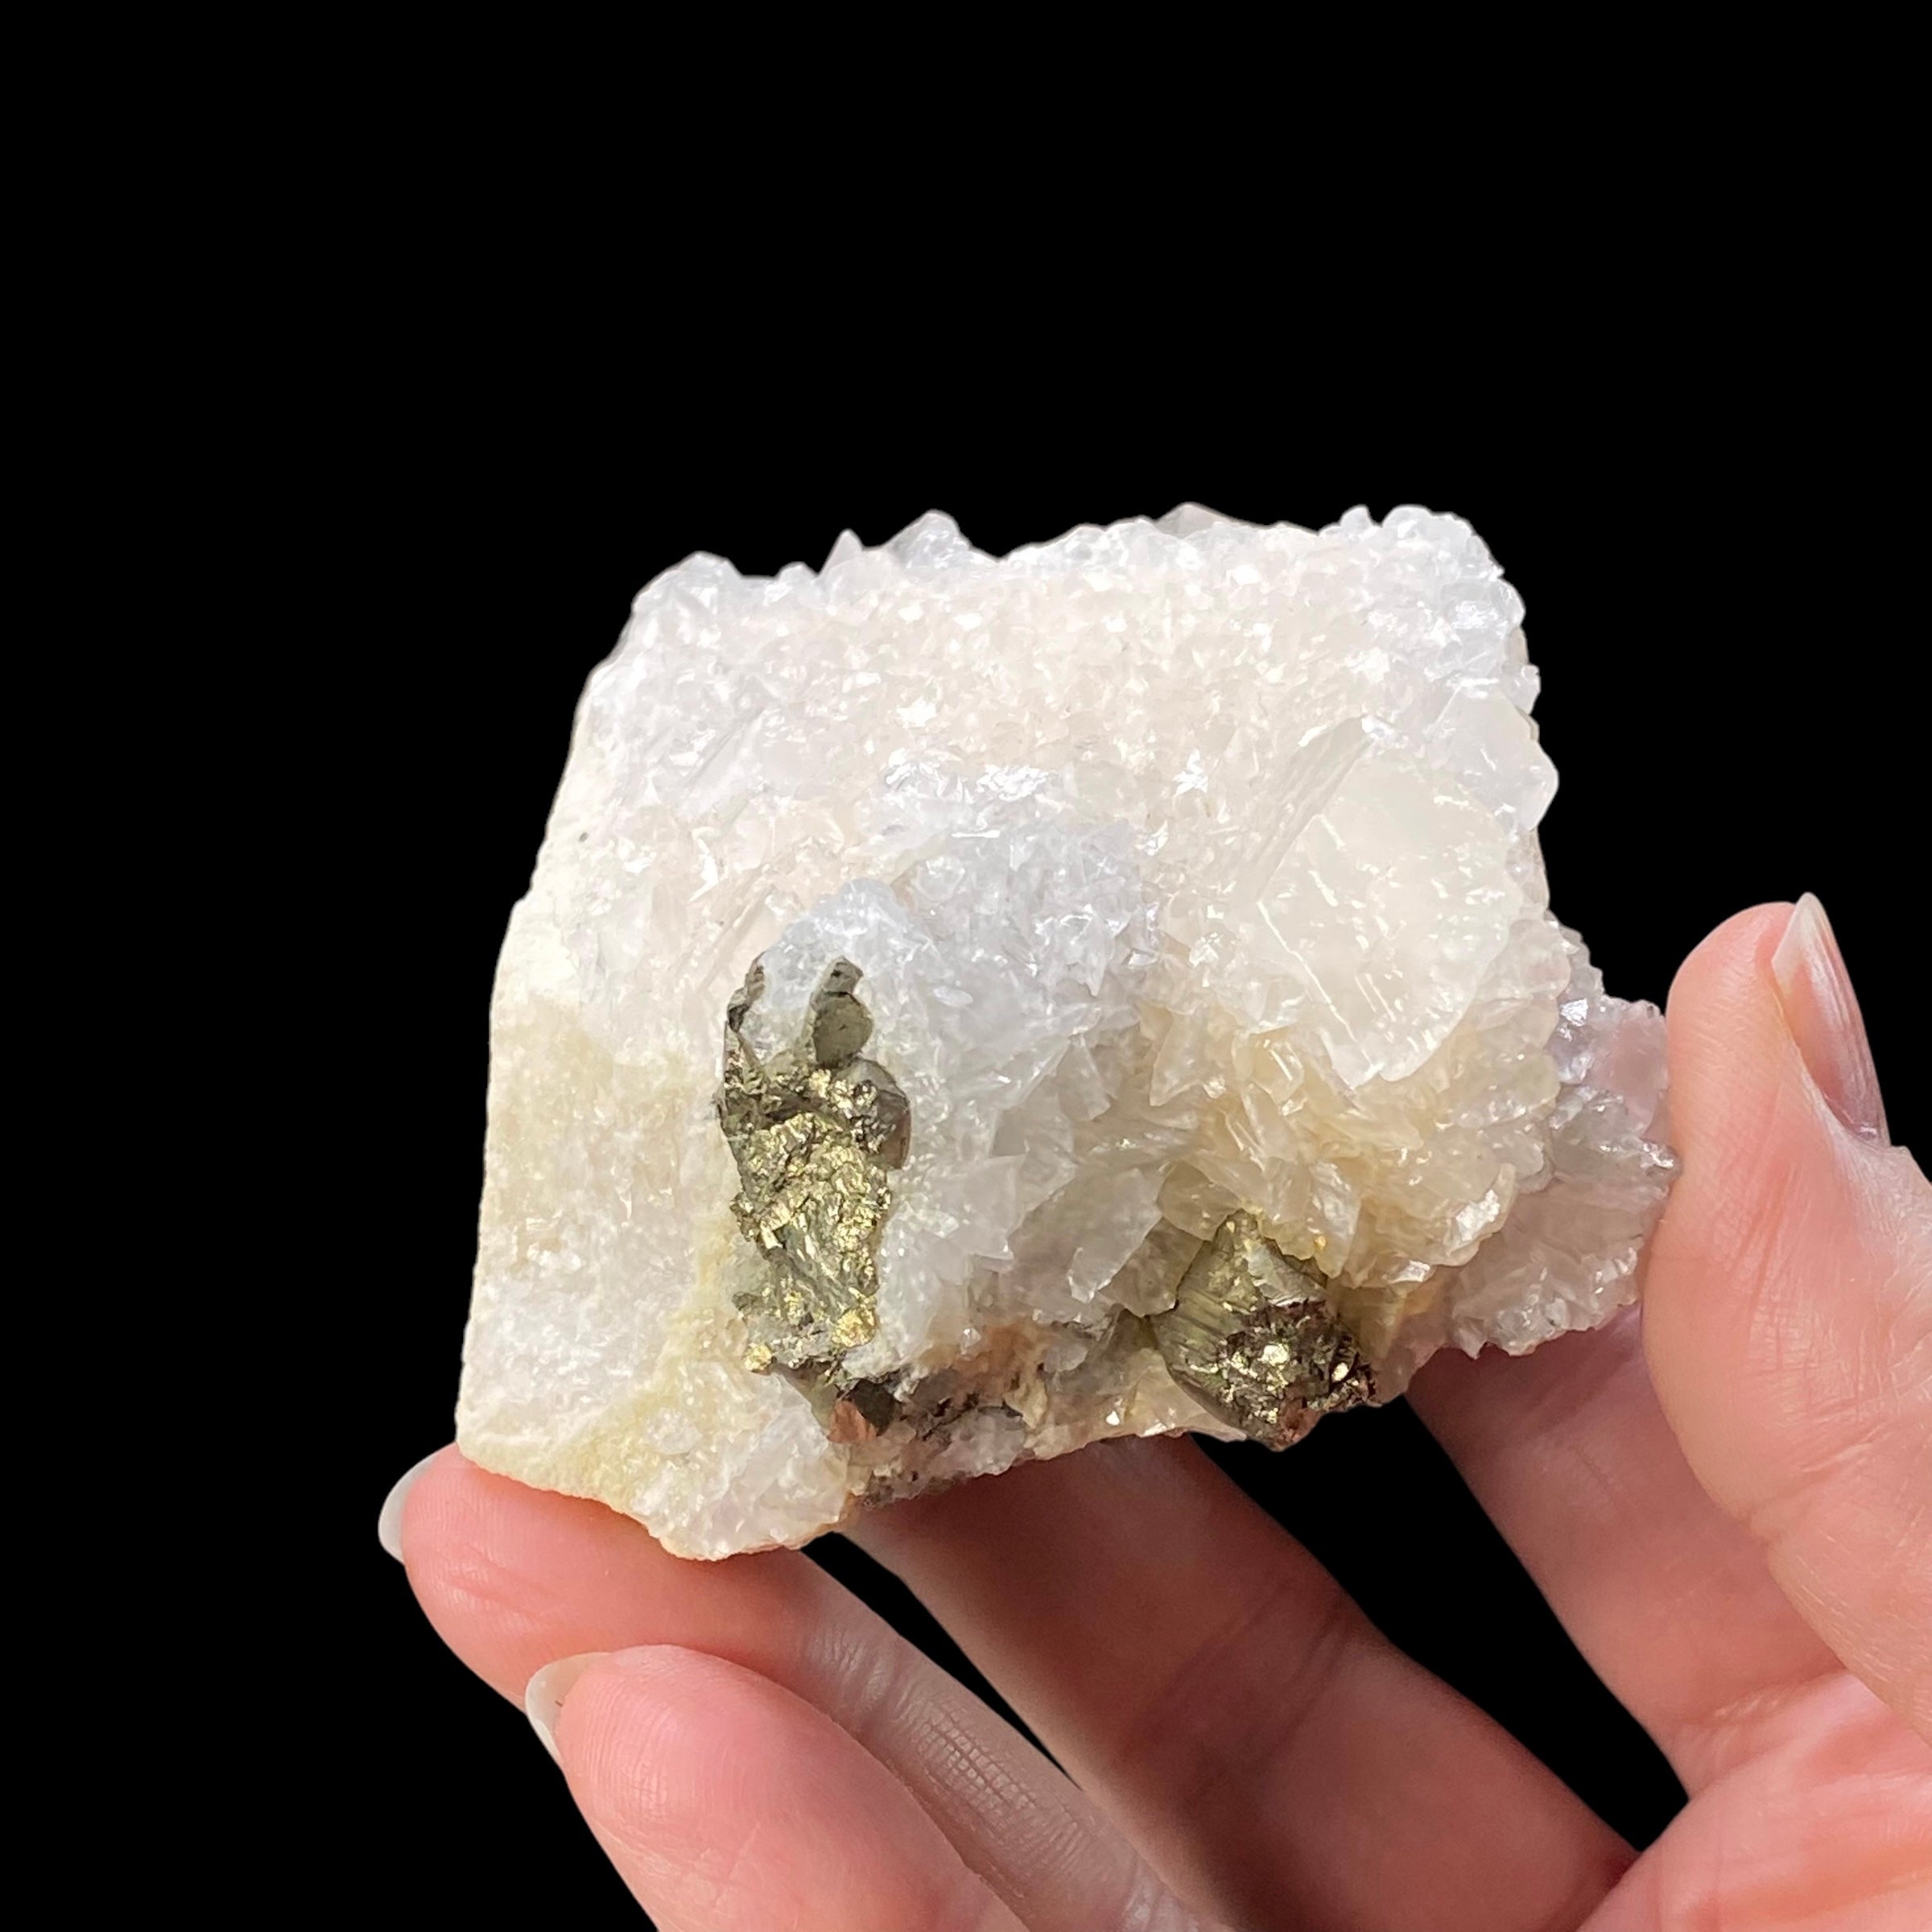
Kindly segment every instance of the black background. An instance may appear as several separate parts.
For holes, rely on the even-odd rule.
[[[328,952],[341,1042],[321,1077],[358,1123],[328,1179],[328,1222],[350,1236],[319,1261],[341,1315],[314,1344],[353,1427],[310,1486],[345,1695],[319,1697],[290,1748],[329,1732],[355,1740],[355,1772],[335,1790],[328,1881],[370,1895],[419,1923],[638,1923],[519,1712],[473,1682],[433,1638],[373,1530],[388,1484],[449,1435],[481,1176],[489,985],[506,916],[527,878],[584,675],[612,648],[637,588],[696,547],[758,572],[822,558],[843,526],[874,543],[936,506],[987,551],[1193,498],[1245,519],[1322,524],[1352,506],[1419,502],[1468,517],[1525,597],[1544,741],[1563,776],[1543,835],[1555,911],[1583,932],[1612,992],[1662,1001],[1685,953],[1723,917],[1761,899],[1822,895],[1861,992],[1897,1139],[1927,1137],[1905,1067],[1920,976],[1900,923],[1922,916],[1922,642],[1898,586],[1923,544],[1905,512],[1864,489],[1885,438],[1885,383],[1855,361],[1803,380],[1717,336],[1638,363],[1626,333],[1571,339],[1548,317],[1544,341],[1479,372],[1418,343],[1374,365],[1155,345],[1100,365],[1071,341],[1038,341],[1016,369],[861,341],[838,374],[775,365],[760,339],[720,366],[639,353],[634,380],[580,389],[554,347],[526,363],[511,340],[396,327],[375,389],[336,432],[355,447],[354,481],[316,547],[316,568],[348,593],[326,647],[345,705],[332,749],[339,808],[318,865],[312,923]],[[1286,1456],[1220,1451],[1225,1467],[1332,1567],[1391,1637],[1494,1713],[1631,1839],[1647,1842],[1682,1798],[1666,1767],[1598,1684],[1420,1427],[1402,1405],[1330,1423]],[[918,1608],[836,1543],[824,1559],[970,1680]],[[750,317],[753,332],[784,333],[783,315]]]

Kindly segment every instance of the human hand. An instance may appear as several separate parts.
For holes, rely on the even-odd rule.
[[[1699,947],[1678,976],[1670,1010],[1674,1129],[1686,1164],[1653,1249],[1643,1311],[1524,1359],[1438,1357],[1411,1397],[1599,1673],[1671,1758],[1690,1802],[1641,1859],[1495,1724],[1380,1637],[1322,1569],[1186,1442],[1116,1443],[869,1515],[851,1534],[914,1589],[1067,1768],[1070,1778],[797,1551],[702,1564],[671,1558],[628,1518],[485,1474],[446,1449],[398,1487],[385,1526],[436,1629],[488,1683],[531,1708],[596,1835],[666,1932],[1095,1932],[1311,1927],[1326,1932],[1648,1932],[1666,1927],[1926,1932],[1932,1901],[1932,1188],[1904,1150],[1889,1146],[1855,1003],[1822,917],[1813,903],[1741,914]]]

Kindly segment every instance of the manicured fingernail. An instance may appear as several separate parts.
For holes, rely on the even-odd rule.
[[[1785,1021],[1815,1085],[1835,1114],[1851,1129],[1867,1138],[1884,1139],[1887,1126],[1875,1067],[1856,997],[1828,920],[1818,900],[1809,893],[1798,901],[1771,960],[1772,969]]]
[[[383,1549],[399,1563],[404,1559],[401,1534],[403,1508],[408,1492],[440,1451],[423,1458],[409,1468],[393,1485],[382,1506],[378,1517],[378,1537]]]
[[[525,1695],[525,1708],[530,1724],[553,1760],[561,1762],[555,1738],[555,1728],[570,1689],[588,1668],[609,1653],[598,1652],[583,1653],[555,1661],[539,1670],[529,1681]]]

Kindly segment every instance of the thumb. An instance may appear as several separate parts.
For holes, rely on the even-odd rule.
[[[1890,1146],[1857,1002],[1822,907],[1809,896],[1795,908],[1764,906],[1732,919],[1700,945],[1678,973],[1669,1007],[1672,1122],[1685,1163],[1653,1251],[1645,1305],[1645,1344],[1657,1393],[1695,1474],[1718,1502],[1760,1538],[1780,1587],[1837,1655],[1922,1734],[1932,1739],[1932,1188],[1907,1152]]]

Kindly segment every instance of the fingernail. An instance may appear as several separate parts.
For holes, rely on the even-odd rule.
[[[525,1692],[525,1711],[536,1734],[554,1760],[561,1762],[555,1738],[555,1728],[569,1691],[586,1670],[609,1653],[594,1651],[565,1657],[542,1667],[530,1678]]]
[[[1885,1118],[1874,1064],[1857,999],[1828,919],[1817,897],[1807,893],[1798,902],[1770,964],[1784,1017],[1814,1084],[1837,1118],[1860,1136],[1876,1140],[1885,1137]]]
[[[378,1537],[383,1549],[399,1563],[403,1560],[401,1533],[403,1509],[407,1493],[441,1451],[438,1450],[412,1465],[393,1485],[382,1504],[378,1517]]]

